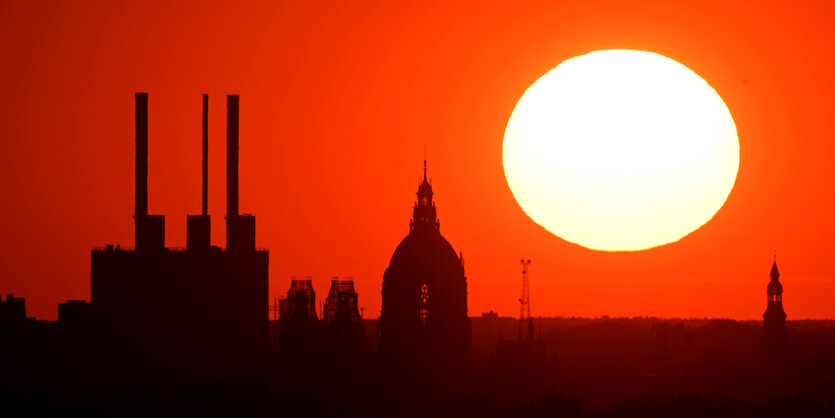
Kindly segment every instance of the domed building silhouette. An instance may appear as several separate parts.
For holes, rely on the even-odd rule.
[[[396,249],[384,274],[382,293],[382,309],[378,324],[378,348],[382,356],[395,359],[406,358],[410,360],[453,360],[465,358],[470,355],[471,327],[467,306],[467,285],[462,254],[457,254],[447,240],[441,235],[431,185],[426,176],[426,161],[424,161],[424,178],[418,189],[409,232]]]

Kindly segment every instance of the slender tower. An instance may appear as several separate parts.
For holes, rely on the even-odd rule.
[[[208,94],[203,94],[202,99],[202,181],[202,207],[201,216],[208,216],[208,133]]]
[[[135,96],[135,197],[135,219],[139,220],[148,215],[148,185],[147,181],[148,177],[148,93],[136,93]],[[138,235],[136,241],[140,243],[141,239]],[[137,233],[139,236],[139,227]]]
[[[135,242],[136,250],[140,252],[157,251],[164,249],[164,215],[148,215],[148,93],[135,93],[135,124],[136,145],[135,168]]]
[[[191,215],[187,216],[187,248],[190,250],[204,250],[210,248],[211,234],[211,221],[208,212],[208,94],[203,94],[202,101],[202,188],[201,215]]]
[[[533,340],[534,332],[533,320],[531,316],[530,307],[530,288],[528,270],[531,260],[521,259],[522,271],[522,294],[519,300],[520,304],[519,337],[520,340],[523,339],[523,329],[527,324],[528,340]]]
[[[783,290],[782,285],[779,280],[780,275],[776,263],[776,254],[770,273],[771,279],[767,287],[767,309],[763,315],[764,321],[764,331],[762,339],[763,347],[763,353],[769,358],[780,357],[786,354],[787,344],[786,321],[786,314],[783,309],[782,296]]]
[[[227,219],[231,219],[238,216],[239,202],[238,178],[239,126],[239,95],[227,95]],[[231,239],[228,233],[227,240]]]
[[[239,96],[231,93],[227,98],[227,212],[226,216],[227,240],[227,251],[255,251],[255,217],[250,214],[239,214]]]

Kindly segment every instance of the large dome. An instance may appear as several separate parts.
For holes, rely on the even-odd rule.
[[[461,260],[449,242],[438,232],[427,231],[425,232],[413,232],[406,236],[397,247],[392,256],[388,269],[388,273],[393,280],[405,277],[404,273],[410,273],[409,276],[436,277],[433,281],[442,280],[442,277],[451,279],[455,276],[463,276],[464,272]]]
[[[440,232],[440,224],[437,219],[432,188],[426,177],[424,167],[424,179],[418,190],[409,233],[396,248],[383,278],[381,315],[378,322],[378,340],[380,352],[387,356],[414,359],[453,359],[468,355],[470,347],[470,324],[467,312],[467,285],[462,259]]]

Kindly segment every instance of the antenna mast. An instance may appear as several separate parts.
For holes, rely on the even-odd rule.
[[[533,325],[533,321],[530,310],[530,295],[528,271],[528,266],[532,263],[530,259],[521,259],[522,271],[522,294],[519,299],[520,305],[519,336],[520,341],[523,335],[523,330],[525,322],[527,322],[528,328],[528,339],[533,339],[534,332]]]

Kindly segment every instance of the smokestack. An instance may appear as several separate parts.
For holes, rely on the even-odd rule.
[[[239,197],[238,184],[238,163],[239,141],[239,95],[227,95],[227,218],[231,218],[238,215],[238,201]]]
[[[203,251],[211,248],[211,221],[208,215],[208,111],[208,94],[203,94],[202,101],[203,106],[202,119],[202,215],[187,215],[187,249],[193,251]]]
[[[158,215],[148,215],[148,93],[135,93],[136,109],[136,151],[135,174],[135,243],[137,251],[164,250],[164,216]]]
[[[135,96],[135,127],[136,135],[135,190],[135,218],[139,218],[148,214],[148,185],[147,181],[148,173],[148,93],[136,93]]]
[[[255,217],[250,215],[239,216],[239,186],[238,182],[239,154],[239,95],[227,95],[227,214],[226,218],[227,236],[227,250],[235,252],[240,251],[255,251]]]
[[[203,94],[202,103],[203,101],[202,120],[202,215],[207,217],[208,195],[208,94]]]

